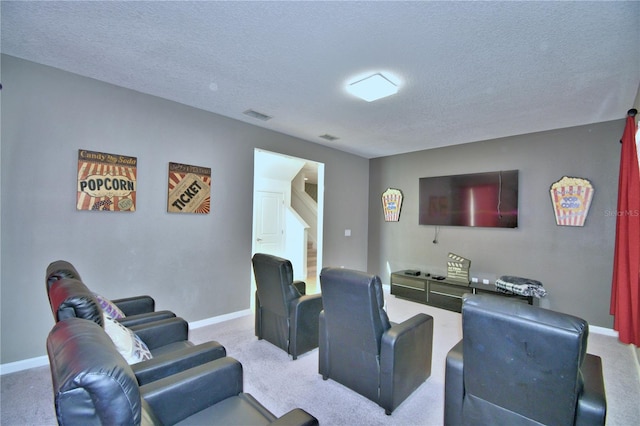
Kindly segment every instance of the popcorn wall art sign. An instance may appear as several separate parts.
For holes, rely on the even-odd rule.
[[[551,199],[553,205],[557,225],[562,226],[574,226],[583,227],[585,222],[594,193],[594,189],[591,183],[587,179],[565,176],[558,181],[553,183],[550,189]]]
[[[136,208],[137,164],[137,158],[121,155],[98,152],[81,149],[78,151],[77,210],[104,211],[122,211],[133,212]]]
[[[191,213],[208,214],[210,211],[210,200],[211,168],[169,162],[169,168],[168,191],[168,204],[167,211],[173,213]]]
[[[398,222],[399,220],[402,205],[403,195],[401,190],[392,188],[388,188],[382,195],[382,200],[383,210],[385,221],[390,222]]]

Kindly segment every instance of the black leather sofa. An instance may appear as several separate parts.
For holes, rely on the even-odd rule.
[[[391,324],[384,309],[384,297],[380,277],[363,272],[340,268],[323,268],[320,277],[324,309],[320,315],[319,348],[319,372],[325,380],[331,378],[375,402],[389,415],[431,375],[434,317],[420,313],[399,324]]]
[[[155,311],[155,301],[150,295],[140,295],[131,297],[109,300],[126,316],[123,318],[116,318],[117,321],[126,326],[130,326],[177,316],[172,312],[167,310]],[[46,269],[45,280],[47,295],[51,304],[50,288],[58,281],[62,279],[74,279],[82,282],[80,275],[74,266],[70,262],[63,260],[59,260],[50,263]],[[56,315],[55,311],[52,307],[52,312]]]
[[[584,319],[495,296],[466,294],[463,298],[462,314],[463,338],[446,356],[444,425],[604,425],[606,418],[606,401],[601,358],[587,353],[588,325]]]
[[[226,349],[216,341],[211,341],[196,345],[188,340],[189,327],[187,322],[178,316],[155,321],[132,325],[127,328],[135,333],[145,344],[151,352],[152,358],[132,364],[132,368],[140,384],[148,383],[171,374],[226,356]],[[103,328],[105,324],[102,311],[92,292],[81,282],[75,279],[66,278],[56,281],[50,288],[50,302],[57,322],[72,318],[80,318],[85,321],[95,323]]]
[[[47,339],[47,351],[50,363],[56,415],[59,425],[172,425],[176,424],[239,425],[292,425],[309,426],[318,424],[318,420],[302,409],[294,409],[278,419],[249,394],[243,393],[243,377],[241,363],[227,356],[141,386],[131,368],[112,346],[109,338],[96,323],[76,318],[70,318],[58,322],[51,331]]]

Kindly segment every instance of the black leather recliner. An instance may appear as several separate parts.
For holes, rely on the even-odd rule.
[[[226,356],[226,349],[216,341],[211,341],[196,345],[188,340],[189,325],[182,317],[172,317],[126,327],[132,331],[143,341],[150,351],[153,358],[136,363],[131,366],[140,384],[144,384],[189,368]],[[104,318],[100,307],[92,292],[80,281],[76,279],[65,278],[57,281],[50,287],[50,302],[57,323],[70,318],[78,318],[104,327]]]
[[[588,324],[580,318],[490,295],[464,295],[462,310],[463,339],[451,349],[446,358],[444,424],[449,425],[605,425],[606,403],[601,358],[587,353]]]
[[[430,376],[433,339],[433,318],[425,314],[418,314],[400,324],[391,324],[383,307],[385,302],[380,277],[363,272],[339,268],[323,268],[320,277],[324,309],[320,315],[319,358],[319,372],[325,380],[331,378],[375,402],[389,415]]]
[[[164,378],[145,385],[140,386],[133,371],[111,344],[110,339],[97,324],[76,318],[70,318],[59,322],[54,326],[47,339],[47,352],[49,357],[57,421],[61,425],[158,425],[191,424],[228,425],[234,424],[251,425],[279,424],[309,426],[318,424],[317,419],[301,409],[294,409],[278,419],[249,394],[243,393],[242,364],[231,358],[225,357]]]
[[[290,261],[276,256],[260,253],[256,253],[252,260],[257,289],[256,298],[255,334],[260,339],[264,339],[279,347],[292,356],[294,360],[300,355],[313,349],[318,346],[318,316],[322,308],[322,300],[321,295],[304,295],[304,282],[293,282],[293,269]]]
[[[117,321],[126,326],[130,326],[177,316],[172,312],[167,310],[155,311],[155,301],[150,295],[143,295],[110,300],[124,313],[125,318],[118,318]],[[74,279],[82,281],[80,275],[74,266],[69,261],[59,260],[50,263],[47,268],[45,279],[47,294],[50,300],[50,292],[51,286],[59,280],[67,278]],[[53,310],[55,318],[55,311]]]

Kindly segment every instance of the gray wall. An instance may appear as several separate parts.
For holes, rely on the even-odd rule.
[[[514,275],[541,280],[549,294],[539,305],[583,317],[593,325],[611,328],[613,323],[609,311],[613,253],[616,220],[612,213],[616,210],[620,139],[624,126],[624,120],[506,138],[375,159],[370,162],[369,271],[380,274],[387,283],[391,271],[414,268],[446,275],[447,254],[452,252],[471,259],[471,275],[492,280],[502,275]],[[519,227],[515,229],[440,227],[439,244],[433,244],[435,227],[418,225],[418,178],[423,177],[511,169],[519,169]],[[586,178],[594,184],[595,194],[584,228],[556,226],[549,191],[550,185],[565,175]],[[380,196],[387,187],[401,188],[405,196],[399,223],[387,223],[383,220]]]
[[[44,276],[46,265],[61,258],[73,262],[90,288],[111,298],[143,294],[154,295],[158,309],[171,309],[191,322],[250,308],[253,157],[255,147],[325,163],[324,264],[367,269],[368,160],[189,107],[4,55],[2,59],[1,234],[1,364],[45,355],[45,337],[54,323],[45,293]],[[79,148],[138,157],[137,212],[119,213],[76,211],[77,155]],[[212,168],[212,210],[209,215],[167,214],[166,210],[168,165],[170,161]],[[352,229],[352,237],[344,238],[344,228]]]

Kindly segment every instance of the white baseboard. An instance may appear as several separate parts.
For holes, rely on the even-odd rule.
[[[593,333],[600,334],[617,338],[619,337],[619,333],[613,329],[602,327],[597,326],[589,325],[589,331]]]
[[[201,320],[189,323],[189,329],[196,329],[210,325],[241,317],[252,313],[252,309],[245,309],[247,310],[239,311],[235,312],[214,317]]]
[[[3,375],[32,368],[44,366],[50,364],[47,355],[19,361],[4,364],[0,364],[0,375]]]
[[[48,357],[46,355],[3,364],[0,364],[0,375],[10,374],[11,373],[38,367],[44,366],[49,364]],[[245,310],[196,321],[189,323],[189,329],[195,329],[206,326],[241,317],[253,312],[249,309]]]

